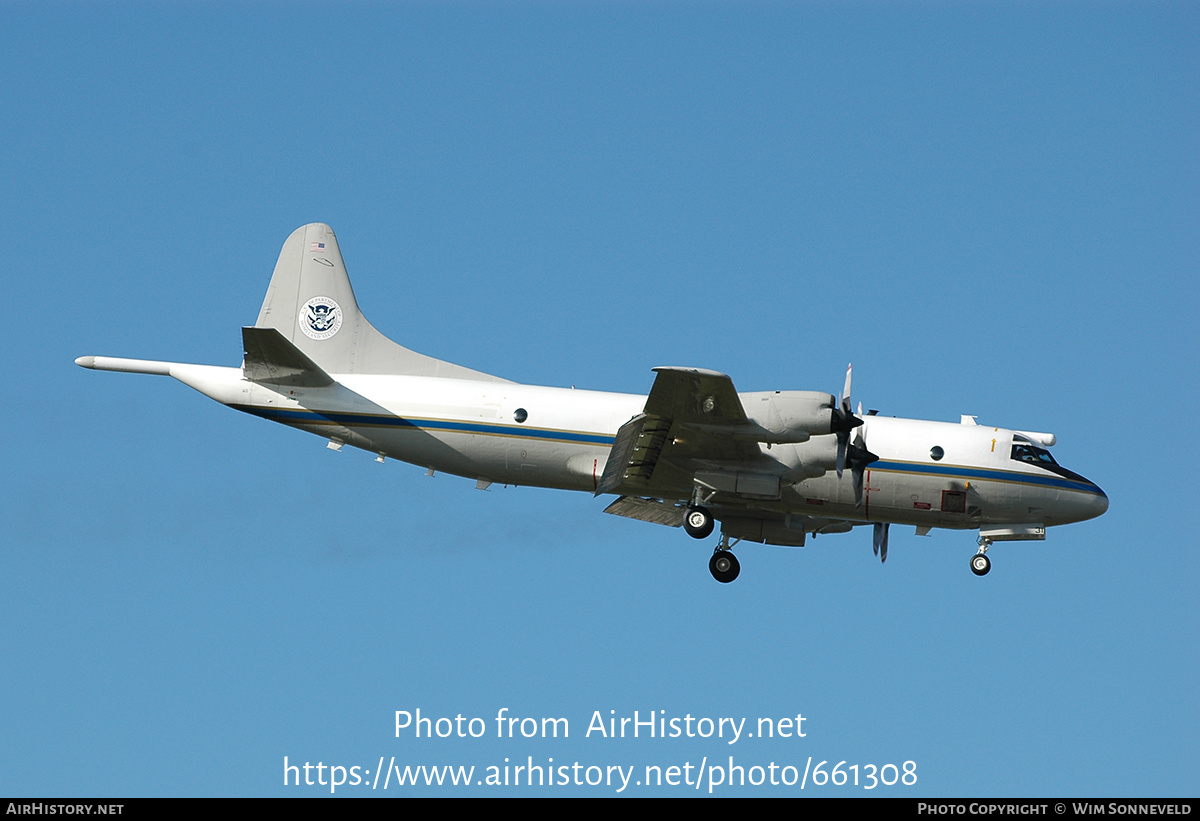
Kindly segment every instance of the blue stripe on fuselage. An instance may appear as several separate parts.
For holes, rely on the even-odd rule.
[[[244,405],[232,405],[235,409],[284,424],[333,424],[351,427],[410,428],[414,430],[442,431],[482,435],[502,436],[530,440],[541,440],[611,446],[614,436],[573,431],[521,427],[450,420],[405,418],[393,415],[361,414],[331,411],[296,410]],[[1014,482],[1105,495],[1099,487],[1089,482],[1078,482],[1056,476],[1004,470],[879,460],[870,465],[869,470],[970,480]]]
[[[1069,480],[1054,475],[1034,474],[1017,471],[951,466],[933,465],[880,460],[871,464],[868,469],[874,471],[878,470],[902,473],[981,480],[1011,482],[1058,488],[1104,495],[1099,487],[1089,482],[1081,482]]]
[[[390,415],[360,414],[331,411],[294,410],[234,404],[234,408],[269,420],[287,424],[317,424],[328,423],[351,427],[388,427],[487,435],[493,435],[534,440],[544,440],[612,446],[614,436],[552,429],[530,428],[439,419],[413,419]]]

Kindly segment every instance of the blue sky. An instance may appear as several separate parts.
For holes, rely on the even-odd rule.
[[[0,181],[9,311],[5,352],[17,377],[6,410],[0,617],[0,794],[65,795],[328,795],[329,787],[283,787],[284,760],[375,770],[381,757],[405,764],[637,766],[728,761],[745,767],[916,763],[916,785],[805,788],[814,795],[1196,795],[1200,748],[1196,534],[1188,468],[1196,461],[1197,262],[1200,258],[1200,11],[1190,3],[437,4],[5,3],[0,40]],[[282,240],[310,220],[334,226],[362,308],[380,330],[424,353],[520,381],[635,393],[649,390],[654,365],[681,364],[727,371],[741,390],[840,388],[846,362],[855,363],[854,399],[887,414],[1055,431],[1059,461],[1101,484],[1112,502],[1104,518],[1051,531],[1045,543],[997,546],[988,578],[971,576],[972,534],[894,528],[886,566],[871,556],[869,531],[818,538],[802,550],[742,545],[739,581],[718,586],[706,570],[709,548],[678,531],[603,515],[604,499],[534,488],[475,490],[471,481],[324,447],[323,440],[229,411],[168,379],[87,372],[71,363],[83,353],[237,365],[242,324],[253,324]],[[593,713],[630,715],[806,719],[804,739],[605,739],[584,735]],[[339,789],[337,795],[611,795],[604,786]],[[394,713],[486,719],[484,739],[395,737]],[[504,707],[510,716],[567,718],[569,739],[496,739],[494,716]],[[715,794],[798,794],[796,786],[716,787]],[[694,795],[691,786],[640,786],[625,794]]]

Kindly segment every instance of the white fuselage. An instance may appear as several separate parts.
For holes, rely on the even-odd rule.
[[[336,384],[322,388],[278,388],[246,380],[241,369],[169,363],[170,375],[216,400],[237,409],[379,455],[486,482],[595,491],[618,429],[644,408],[644,396],[523,385],[515,383],[420,376],[332,374]],[[860,431],[866,447],[879,458],[865,470],[862,504],[857,507],[848,470],[840,479],[831,468],[805,478],[805,454],[832,451],[832,434],[798,445],[761,445],[755,470],[762,472],[764,462],[783,479],[778,499],[759,500],[759,507],[785,515],[797,514],[813,520],[896,523],[959,529],[1008,524],[1056,525],[1092,518],[1107,509],[1107,499],[1096,485],[1071,472],[1012,459],[1014,431],[973,425],[867,416]],[[653,494],[668,501],[687,500],[691,487],[656,487]],[[148,371],[143,367],[116,368],[109,359],[107,369]]]

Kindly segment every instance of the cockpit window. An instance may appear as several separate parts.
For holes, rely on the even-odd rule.
[[[1048,450],[1031,445],[1025,444],[1013,444],[1011,452],[1011,458],[1016,461],[1021,461],[1042,466],[1058,466]]]

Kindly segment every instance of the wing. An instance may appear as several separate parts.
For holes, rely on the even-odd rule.
[[[762,445],[802,441],[810,435],[832,434],[832,411],[837,398],[817,392],[795,392],[783,397],[783,410],[791,412],[791,422],[767,427],[749,415],[729,376],[718,372],[691,368],[654,368],[657,376],[642,411],[618,430],[596,492],[621,494],[604,512],[668,526],[681,526],[687,504],[703,504],[721,524],[723,537],[784,546],[804,546],[806,534],[845,532],[862,523],[802,515],[789,511],[784,480],[790,468]],[[746,394],[745,399],[756,405],[762,394]]]
[[[763,456],[759,443],[765,433],[761,426],[749,419],[729,376],[715,371],[676,367],[654,368],[657,374],[643,411],[619,429],[595,494],[620,491],[627,494],[644,495],[656,490],[673,490],[687,493],[697,472],[736,465],[744,467],[764,463],[768,468],[773,462]]]

